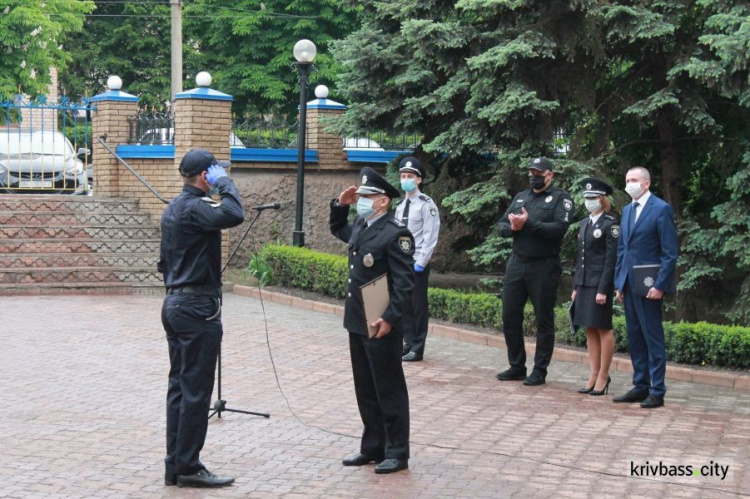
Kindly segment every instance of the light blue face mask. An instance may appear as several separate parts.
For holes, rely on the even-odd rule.
[[[401,188],[405,191],[405,192],[410,193],[416,190],[417,188],[416,180],[412,178],[408,178],[410,179],[404,179],[400,181]]]
[[[367,219],[372,216],[376,212],[373,208],[373,204],[374,200],[369,198],[362,197],[360,196],[357,202],[356,208],[358,215],[362,216],[363,218]]]

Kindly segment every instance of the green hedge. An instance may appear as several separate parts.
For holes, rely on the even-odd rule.
[[[716,325],[704,322],[692,323],[676,323],[664,322],[665,338],[668,360],[681,363],[745,369],[750,368],[750,327]],[[262,250],[261,255],[273,271],[273,284],[318,292],[333,297],[344,298],[348,271],[347,258],[297,247],[270,245]],[[430,303],[430,313],[433,318],[460,324],[467,324],[495,329],[499,332],[502,328],[502,301],[497,296],[484,293],[467,293],[444,289],[430,288],[428,292]],[[555,311],[556,342],[584,347],[586,343],[585,332],[579,331],[574,335],[570,332],[566,307],[557,307]],[[618,315],[612,319],[617,351],[627,352],[627,331],[624,317]],[[524,312],[524,328],[526,336],[535,336],[533,309],[528,305]]]

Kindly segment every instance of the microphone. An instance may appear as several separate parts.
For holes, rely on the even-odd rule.
[[[280,203],[276,202],[274,203],[269,203],[261,205],[255,206],[254,209],[260,211],[268,209],[278,210],[281,206]]]

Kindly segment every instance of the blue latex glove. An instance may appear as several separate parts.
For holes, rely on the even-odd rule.
[[[209,184],[213,186],[219,178],[226,177],[228,176],[226,170],[222,167],[217,165],[213,165],[208,168],[207,173],[206,179]]]
[[[426,269],[425,268],[421,266],[416,263],[414,265],[414,270],[417,272],[422,272]]]

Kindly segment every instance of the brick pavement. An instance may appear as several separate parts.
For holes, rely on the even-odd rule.
[[[238,477],[235,487],[210,491],[163,487],[164,401],[168,365],[164,335],[159,322],[161,296],[49,296],[0,298],[0,389],[7,406],[0,416],[0,497],[338,497],[345,498],[422,497],[730,497],[750,494],[750,470],[747,463],[750,437],[750,393],[674,380],[668,384],[667,407],[653,411],[611,403],[611,396],[596,398],[577,394],[574,390],[586,381],[585,365],[553,361],[546,386],[531,387],[495,381],[494,374],[505,366],[504,350],[437,337],[429,339],[426,361],[405,366],[410,391],[412,422],[412,457],[409,471],[387,476],[373,475],[372,467],[346,468],[339,464],[343,456],[357,450],[361,428],[352,387],[346,337],[340,317],[265,301],[272,357],[289,407],[278,389],[267,347],[261,301],[228,293],[225,298],[224,380],[223,393],[229,407],[271,412],[270,419],[231,413],[211,421],[203,460],[210,469]],[[728,479],[698,477],[630,478],[630,461],[699,466],[712,461],[731,465]],[[613,373],[613,391],[618,394],[630,385],[627,373]]]

